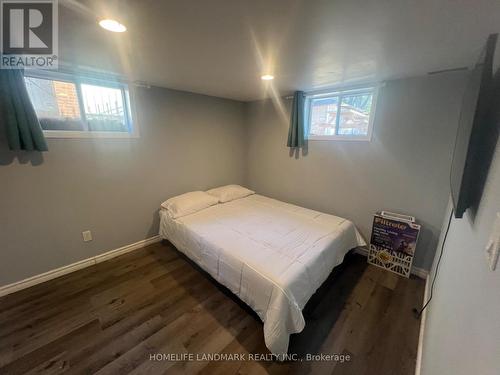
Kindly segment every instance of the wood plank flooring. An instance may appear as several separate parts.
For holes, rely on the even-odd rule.
[[[248,354],[268,354],[263,338],[262,325],[256,314],[224,288],[219,285],[167,242],[162,242],[7,296],[0,298],[0,374],[165,374],[187,373],[222,374],[284,374],[288,373],[337,374],[393,374],[402,375],[414,373],[420,322],[412,316],[411,309],[422,304],[424,281],[416,278],[406,279],[366,264],[366,258],[359,255],[348,255],[343,265],[336,269],[303,310],[307,322],[304,331],[291,337],[290,350],[304,360],[283,362],[248,360]],[[246,356],[244,361],[211,361],[153,360],[151,354],[221,353]],[[306,361],[308,354],[342,354],[350,357],[350,361]]]

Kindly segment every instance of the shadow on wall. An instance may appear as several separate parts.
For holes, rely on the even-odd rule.
[[[308,152],[308,143],[307,140],[302,148],[289,148],[289,156],[291,157],[295,157],[295,159],[299,159],[302,154],[302,158],[303,157],[307,156]]]
[[[423,253],[422,258],[422,262],[425,266],[425,264],[431,264],[433,260],[434,255],[434,251],[430,251],[427,249],[436,249],[438,244],[440,229],[434,226],[430,223],[424,220],[419,219],[417,223],[421,225],[420,233],[418,239],[417,246],[417,250],[422,249],[419,251]],[[424,268],[421,264],[416,266],[420,268]]]
[[[160,220],[159,215],[160,209],[156,209],[153,213],[151,225],[148,230],[147,233],[146,238],[149,238],[158,235],[159,231],[159,224]]]
[[[29,163],[33,166],[37,166],[42,165],[44,161],[43,152],[33,151],[29,152],[25,151],[14,151],[10,150],[7,142],[4,125],[0,125],[0,165],[10,165],[16,160],[21,164],[27,164]]]

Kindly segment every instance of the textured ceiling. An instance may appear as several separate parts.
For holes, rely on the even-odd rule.
[[[60,54],[62,60],[118,72],[131,79],[166,87],[245,101],[259,99],[275,94],[283,95],[295,90],[313,90],[347,82],[381,80],[420,75],[433,71],[472,65],[477,58],[488,34],[500,31],[500,0],[413,0],[372,1],[262,0],[88,1],[60,0]],[[124,34],[110,33],[97,26],[96,17],[107,16],[119,19],[129,28]],[[265,73],[273,73],[277,78],[269,84],[258,78]]]

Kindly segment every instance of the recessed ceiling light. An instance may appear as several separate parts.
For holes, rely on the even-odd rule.
[[[262,74],[261,79],[265,81],[269,81],[274,79],[274,76],[269,74],[265,74],[267,75],[263,75]]]
[[[125,32],[127,29],[124,25],[115,20],[111,19],[104,19],[99,21],[99,25],[103,28],[109,31],[121,33],[121,32]]]

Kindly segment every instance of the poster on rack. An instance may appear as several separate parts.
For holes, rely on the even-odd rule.
[[[371,244],[391,252],[398,252],[407,255],[412,256],[414,255],[420,227],[418,224],[392,219],[379,215],[375,215],[373,225],[371,240]]]
[[[404,215],[394,214],[390,215],[383,212],[374,215],[368,262],[405,277],[409,277],[420,229],[420,225],[416,224],[413,217],[409,217]]]

